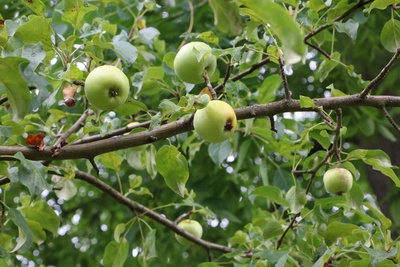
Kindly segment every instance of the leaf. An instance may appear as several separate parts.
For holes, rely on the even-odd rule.
[[[146,234],[145,240],[143,248],[143,259],[148,260],[158,257],[156,249],[156,231],[157,230],[153,229],[151,231]]]
[[[209,4],[213,11],[214,17],[214,24],[221,32],[226,33],[230,33],[234,35],[239,35],[242,31],[242,23],[237,4],[229,0],[209,0]]]
[[[8,57],[6,58],[0,58],[0,73],[7,73],[7,75],[0,75],[0,89],[4,88],[7,94],[9,104],[10,104],[13,114],[13,120],[17,122],[21,121],[29,111],[29,107],[31,100],[31,94],[29,93],[28,86],[24,79],[22,78],[21,73],[22,69],[27,65],[28,61],[25,59],[13,57]]]
[[[251,195],[253,195],[267,198],[268,199],[275,203],[286,207],[288,204],[287,200],[282,196],[282,192],[279,188],[272,186],[261,186],[259,187],[258,187],[251,192]]]
[[[55,190],[55,195],[56,193],[57,197],[66,201],[70,200],[72,198],[76,195],[77,191],[77,188],[74,181],[71,179],[66,178],[62,178],[59,182],[55,184],[55,187],[59,188],[59,190]]]
[[[121,156],[116,152],[108,152],[110,153],[106,153],[99,156],[98,155],[99,159],[104,166],[110,169],[112,169],[116,171],[116,172],[120,171],[122,162],[124,161],[124,158]]]
[[[127,258],[129,251],[129,245],[128,241],[124,238],[122,238],[119,242],[113,241],[115,240],[109,242],[106,247],[103,257],[103,266],[108,267],[122,267],[124,264]]]
[[[382,224],[385,230],[390,228],[392,224],[391,220],[387,218],[384,214],[380,213],[382,212],[371,205],[371,204],[367,202],[363,202],[363,206],[364,205],[369,209],[371,210],[373,214],[377,217]]]
[[[22,2],[38,15],[42,16],[46,15],[44,14],[45,8],[46,8],[44,3],[42,1],[38,0],[23,0]]]
[[[124,232],[126,228],[126,224],[122,223],[118,224],[115,228],[114,233],[114,239],[117,243],[118,242],[125,237],[122,236],[122,235]]]
[[[375,8],[380,9],[382,10],[387,8],[387,7],[391,5],[400,3],[400,0],[374,0],[369,7],[369,11],[370,11]]]
[[[282,81],[282,80],[281,76],[277,74],[272,74],[274,75],[269,75],[263,82],[259,88],[258,103],[262,104],[271,102],[275,100],[276,96],[276,91],[280,88]]]
[[[325,240],[328,246],[334,243],[339,237],[345,238],[351,236],[352,236],[353,230],[359,229],[356,225],[347,223],[343,223],[335,221],[328,225],[326,230],[325,233]]]
[[[353,160],[360,159],[366,164],[372,166],[374,170],[378,170],[383,174],[391,178],[397,187],[400,187],[400,181],[396,174],[393,170],[394,166],[391,163],[390,157],[382,150],[369,150],[357,149],[350,152],[345,160]]]
[[[112,42],[116,53],[118,57],[122,60],[129,66],[133,64],[136,60],[138,56],[138,53],[137,48],[130,43],[128,42],[129,38],[127,33],[124,31],[122,31],[121,34],[117,35],[118,36],[113,37]]]
[[[28,188],[31,195],[37,195],[43,192],[44,189],[51,190],[51,185],[47,183],[46,178],[44,166],[40,162],[32,161],[25,159],[22,153],[18,152],[14,157],[19,160],[19,167],[12,167],[9,169],[10,179],[13,182],[20,182]]]
[[[300,95],[300,107],[303,108],[314,108],[315,106],[314,100],[313,99],[306,96],[304,96]]]
[[[243,3],[246,7],[240,9],[241,13],[250,16],[268,26],[272,32],[278,37],[282,45],[283,55],[285,60],[285,64],[290,65],[294,64],[300,61],[304,58],[306,50],[303,40],[303,37],[299,26],[292,16],[277,3],[268,1],[248,0],[240,0],[239,2]]]
[[[218,165],[222,164],[231,153],[232,149],[231,144],[229,141],[225,141],[221,143],[214,143],[210,144],[208,148],[208,152],[213,162],[217,165]]]
[[[60,223],[60,218],[50,206],[45,202],[40,200],[36,201],[30,205],[22,208],[21,211],[25,216],[29,220],[39,223],[42,228],[47,230],[56,236]]]
[[[211,262],[206,262],[202,263],[196,266],[199,267],[224,267],[221,265],[219,265],[215,263]]]
[[[357,32],[359,27],[359,23],[351,19],[350,19],[343,23],[341,22],[335,22],[334,25],[337,31],[341,33],[346,33],[352,40],[356,40],[357,36]]]
[[[334,52],[331,57],[332,59],[330,60],[326,58],[323,59],[322,63],[321,63],[316,71],[316,75],[315,76],[317,80],[318,78],[320,82],[322,82],[327,78],[329,74],[339,63],[341,55],[337,52]]]
[[[398,252],[398,246],[394,246],[393,248],[388,251],[384,250],[373,249],[369,248],[368,247],[363,245],[363,247],[368,253],[371,257],[371,261],[369,265],[370,266],[378,266],[378,264],[389,258],[396,257],[396,255]]]
[[[390,19],[390,20],[386,22],[382,29],[380,36],[380,38],[381,42],[385,49],[389,51],[390,52],[395,53],[400,46],[400,21],[394,19]]]
[[[188,166],[186,158],[182,155],[176,147],[171,145],[165,145],[158,150],[156,154],[156,166],[158,171],[163,177],[168,187],[180,196],[184,196],[185,185],[189,177],[189,173]]]
[[[19,231],[18,242],[16,246],[13,250],[12,252],[18,251],[20,253],[25,253],[31,246],[33,242],[33,237],[28,225],[25,220],[25,219],[18,210],[11,208],[10,207],[8,214],[8,216],[18,228]]]
[[[97,10],[97,7],[93,5],[86,5],[86,3],[82,0],[65,0],[64,3],[64,12],[62,16],[62,19],[67,22],[71,23],[74,27],[76,29],[80,29],[84,23],[83,19],[86,14],[92,11]]]
[[[286,201],[289,203],[289,207],[291,211],[291,213],[296,214],[300,212],[304,207],[304,206],[307,202],[305,191],[300,188],[301,187],[296,186],[292,186],[289,190],[286,195]]]

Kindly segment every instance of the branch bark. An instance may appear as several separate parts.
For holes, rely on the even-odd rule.
[[[34,160],[55,160],[78,159],[84,158],[89,159],[101,154],[151,143],[169,138],[181,133],[193,130],[192,117],[171,122],[151,130],[126,135],[116,136],[108,139],[95,141],[87,143],[67,145],[61,148],[57,157],[53,157],[53,153],[51,147],[46,147],[42,152],[37,149],[23,146],[0,146],[0,156],[12,156],[18,152],[22,152],[27,159]],[[300,106],[300,100],[295,100],[287,101],[286,99],[266,104],[260,104],[234,109],[238,120],[261,117],[268,117],[287,112],[301,112],[310,111],[319,112],[319,106],[326,110],[362,106],[382,109],[382,107],[400,107],[400,97],[396,96],[367,96],[363,99],[356,95],[314,99],[315,107],[305,108]]]

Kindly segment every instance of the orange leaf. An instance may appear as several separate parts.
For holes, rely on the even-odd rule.
[[[28,134],[28,136],[26,139],[26,144],[31,146],[38,147],[40,152],[44,150],[44,140],[45,134],[42,132],[40,132],[36,134]]]

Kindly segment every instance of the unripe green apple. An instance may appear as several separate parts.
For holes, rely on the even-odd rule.
[[[97,108],[103,110],[112,110],[118,107],[123,104],[127,100],[129,93],[130,85],[129,80],[125,74],[118,68],[114,66],[110,65],[103,65],[92,70],[87,77],[85,81],[85,94],[90,103]]]
[[[184,82],[194,84],[198,84],[204,82],[203,74],[204,75],[206,71],[210,78],[215,71],[216,67],[216,57],[212,55],[210,46],[202,42],[192,42],[183,46],[178,52],[174,60],[174,70],[177,76]]]
[[[194,116],[193,124],[195,130],[200,137],[207,141],[211,143],[219,143],[224,141],[228,139],[232,133],[236,130],[237,122],[236,114],[231,106],[225,102],[220,100],[211,100],[205,108],[197,110]]]
[[[324,177],[323,175],[323,180],[325,188],[329,193],[340,195],[347,192],[352,188],[353,182],[353,177],[351,173],[351,172],[346,169],[342,168],[334,168],[325,172]]]
[[[203,229],[200,223],[194,220],[190,219],[185,219],[187,220],[183,220],[178,223],[178,227],[179,227],[190,233],[195,236],[199,238],[201,238],[203,233]],[[175,236],[178,242],[183,245],[189,245],[193,243],[184,237],[177,234],[175,234]]]

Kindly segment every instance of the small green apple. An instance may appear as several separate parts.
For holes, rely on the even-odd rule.
[[[342,168],[334,168],[325,172],[324,177],[323,175],[323,180],[325,188],[329,193],[340,195],[347,192],[352,188],[353,182],[353,177],[351,173],[351,172],[346,169]]]
[[[193,124],[195,130],[200,137],[207,141],[211,143],[219,143],[224,141],[228,139],[232,133],[236,130],[237,122],[236,114],[231,106],[227,103],[223,101],[219,100],[211,100],[205,108],[197,110],[194,116]]]
[[[212,55],[210,46],[202,42],[190,42],[192,43],[185,44],[178,52],[174,60],[174,70],[177,76],[184,82],[192,84],[198,84],[204,82],[203,75],[207,72],[208,76],[211,77],[215,71],[216,67],[216,57]]]
[[[118,68],[114,66],[110,65],[103,65],[92,70],[87,77],[85,81],[85,94],[90,103],[97,108],[103,110],[112,110],[118,107],[123,104],[127,100],[129,93],[130,85],[129,80],[125,74]]]
[[[194,220],[190,219],[185,219],[187,220],[183,220],[178,223],[178,227],[179,227],[195,236],[199,238],[201,238],[203,233],[203,229],[200,223]],[[177,234],[175,234],[175,236],[178,242],[183,245],[187,246],[192,244],[193,243],[184,237]]]

